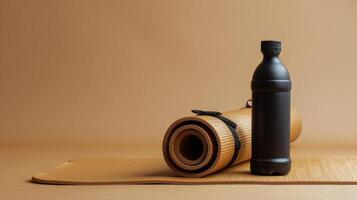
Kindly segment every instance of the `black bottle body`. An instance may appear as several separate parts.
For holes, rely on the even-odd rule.
[[[262,41],[262,51],[264,55],[263,61],[259,64],[255,72],[251,83],[252,95],[252,148],[251,173],[259,175],[284,175],[289,173],[291,165],[290,152],[290,99],[291,83],[289,74],[287,70],[280,60],[278,56],[280,52],[280,41],[278,50],[264,47]]]

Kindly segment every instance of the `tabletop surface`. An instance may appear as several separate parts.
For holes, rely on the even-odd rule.
[[[2,160],[0,164],[0,174],[3,180],[0,184],[0,199],[73,199],[178,199],[223,199],[288,199],[326,199],[355,199],[357,195],[357,185],[253,185],[255,184],[245,185],[240,184],[232,185],[162,185],[158,184],[144,185],[84,185],[86,186],[52,185],[34,184],[29,181],[32,174],[49,170],[61,163],[73,158],[111,158],[115,157],[126,158],[157,158],[161,157],[161,152],[157,150],[124,150],[103,148],[99,149],[87,148],[45,148],[23,147],[0,147],[0,156]],[[353,146],[346,146],[342,145],[333,149],[328,146],[306,145],[300,145],[292,147],[292,154],[327,155],[357,155],[357,149]]]

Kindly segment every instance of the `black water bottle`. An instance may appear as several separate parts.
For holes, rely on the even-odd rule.
[[[289,173],[291,165],[290,152],[290,101],[291,81],[288,71],[279,58],[281,50],[281,41],[261,41],[261,51],[264,56],[262,61],[255,70],[251,83],[252,95],[252,146],[251,173],[258,175],[285,175]]]

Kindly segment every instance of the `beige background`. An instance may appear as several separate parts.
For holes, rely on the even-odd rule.
[[[177,118],[187,115],[192,108],[226,111],[239,107],[250,97],[250,82],[253,71],[262,58],[259,51],[260,39],[279,39],[283,41],[282,61],[288,66],[293,80],[292,104],[300,111],[303,117],[304,127],[302,136],[292,148],[300,151],[305,155],[323,155],[325,151],[337,155],[356,155],[357,128],[356,124],[357,100],[356,56],[357,48],[357,1],[337,0],[262,1],[164,0],[98,0],[94,1],[88,0],[0,0],[0,178],[0,199],[184,199],[263,199],[330,199],[355,199],[357,190],[355,185],[202,185],[198,186],[144,185],[59,186],[31,184],[27,182],[33,173],[49,170],[71,158],[101,157],[162,158],[160,150],[161,141],[166,128]]]
[[[150,145],[159,151],[161,140],[166,129],[175,119],[189,114],[190,109],[194,108],[225,111],[242,106],[250,96],[250,82],[253,71],[261,59],[260,39],[278,39],[283,41],[282,59],[288,68],[293,79],[292,105],[302,113],[304,125],[303,136],[299,142],[327,141],[350,142],[357,133],[356,119],[357,107],[357,68],[356,63],[357,41],[357,1],[330,1],[307,0],[301,1],[153,1],[46,1],[8,1],[0,0],[0,146],[18,145],[46,147],[71,147],[79,145],[86,146],[131,148],[135,145]]]

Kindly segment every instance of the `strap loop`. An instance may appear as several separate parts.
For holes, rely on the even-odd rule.
[[[245,107],[247,108],[251,108],[252,106],[252,100],[250,99],[246,101],[246,103]]]
[[[237,124],[229,119],[224,117],[223,115],[222,117],[222,113],[215,111],[209,111],[195,110],[190,111],[198,115],[206,115],[215,117],[220,119],[229,126],[233,127],[235,129],[237,128]]]

